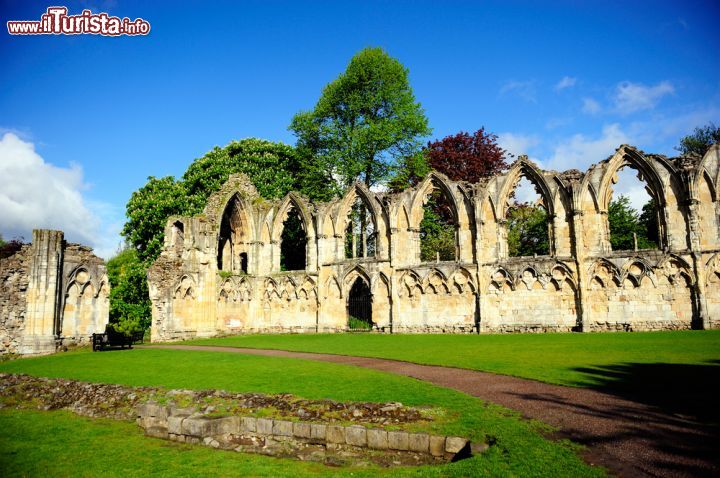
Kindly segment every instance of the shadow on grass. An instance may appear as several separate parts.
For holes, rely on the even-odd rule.
[[[626,363],[589,367],[574,368],[586,376],[586,381],[583,386],[614,395],[632,401],[659,408],[665,414],[697,421],[703,424],[716,426],[720,424],[720,409],[717,405],[717,395],[714,391],[720,382],[720,360],[715,360],[702,364],[634,363]]]
[[[543,401],[546,406],[558,406],[597,423],[592,433],[571,430],[572,439],[601,451],[594,458],[620,475],[635,476],[720,476],[720,458],[717,447],[720,442],[720,415],[715,388],[720,381],[720,361],[714,360],[704,364],[630,363],[574,368],[586,376],[581,386],[619,398],[622,402],[573,402],[558,396],[525,396],[526,399]]]

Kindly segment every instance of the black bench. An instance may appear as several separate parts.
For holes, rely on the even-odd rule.
[[[92,345],[93,351],[102,350],[106,347],[120,346],[123,350],[126,346],[131,349],[134,342],[142,342],[144,334],[143,332],[138,332],[134,333],[129,336],[123,333],[115,331],[112,326],[107,325],[104,333],[96,333],[92,334]]]

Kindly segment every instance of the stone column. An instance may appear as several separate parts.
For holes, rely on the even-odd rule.
[[[590,331],[590,319],[587,301],[587,291],[586,262],[586,250],[584,242],[584,225],[583,218],[584,214],[582,210],[573,209],[572,217],[570,226],[574,248],[573,255],[575,259],[577,271],[577,289],[579,308],[577,312],[579,332],[585,332]]]
[[[696,308],[698,315],[696,325],[701,329],[706,330],[710,328],[710,320],[707,305],[705,289],[705,266],[702,253],[699,236],[700,230],[698,208],[699,201],[696,199],[689,199],[687,204],[688,216],[688,222],[691,254],[695,278],[695,294]]]
[[[61,277],[63,254],[63,232],[51,230],[33,230],[33,237],[31,251],[29,284],[26,298],[27,304],[24,335],[19,348],[21,354],[45,354],[55,352],[56,344],[56,334],[61,314],[62,294],[62,282]]]

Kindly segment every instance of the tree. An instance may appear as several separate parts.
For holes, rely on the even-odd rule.
[[[637,240],[638,249],[648,249],[657,248],[657,243],[648,237],[647,225],[649,224],[651,215],[648,211],[645,225],[641,223],[640,217],[635,209],[630,205],[628,197],[621,195],[617,199],[612,200],[608,208],[608,220],[610,228],[610,240],[613,250],[633,250],[635,247],[635,236]],[[652,208],[654,211],[654,205],[646,205],[643,210]],[[657,229],[655,229],[655,237],[657,237]],[[652,215],[656,217],[653,210]]]
[[[675,148],[684,155],[694,153],[703,156],[712,144],[720,142],[720,127],[716,127],[712,122],[702,127],[695,127],[693,134],[683,137],[680,141],[680,145]]]
[[[110,301],[110,322],[116,330],[128,334],[145,330],[150,327],[151,313],[151,308],[146,277],[146,269],[135,250],[131,248],[126,248],[108,261],[107,266],[108,276],[111,284]]]
[[[487,134],[483,126],[471,135],[466,132],[461,132],[427,144],[428,163],[431,168],[444,174],[453,181],[465,181],[476,183],[482,179],[501,172],[507,168],[505,160],[505,151],[496,142],[497,136],[491,133]]]
[[[298,137],[297,146],[305,157],[313,157],[325,175],[336,180],[334,185],[337,193],[359,178],[369,187],[387,180],[392,167],[398,158],[410,156],[420,149],[420,138],[431,133],[422,107],[416,101],[408,80],[408,71],[403,65],[380,48],[365,48],[353,57],[344,73],[324,87],[320,98],[312,111],[300,112],[294,116],[289,128]]]
[[[543,207],[526,203],[516,203],[509,208],[507,216],[507,239],[509,256],[514,257],[540,255],[547,255],[549,252],[548,229],[547,212]]]
[[[160,254],[163,244],[163,231],[169,216],[183,214],[189,210],[189,201],[183,184],[178,182],[171,176],[160,178],[148,177],[148,183],[132,194],[126,208],[126,215],[128,219],[123,228],[122,233],[128,242],[135,248],[140,260],[147,263],[152,262]]]

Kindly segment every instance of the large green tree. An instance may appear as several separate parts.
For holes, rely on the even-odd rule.
[[[126,248],[108,261],[107,266],[108,276],[111,284],[110,301],[110,323],[119,331],[129,334],[145,330],[150,327],[151,313],[146,274],[146,268],[138,256],[136,249]]]
[[[693,133],[684,137],[680,141],[680,145],[676,149],[682,153],[687,154],[694,153],[703,156],[712,144],[720,142],[720,127],[715,126],[712,122],[702,127],[696,127]]]
[[[507,215],[507,232],[508,252],[510,257],[541,255],[549,255],[548,225],[547,212],[542,206],[532,204],[515,202],[509,209]]]
[[[330,181],[321,174],[310,158],[301,156],[293,146],[253,138],[233,141],[223,148],[216,147],[190,165],[180,180],[170,177],[159,178],[150,177],[145,185],[132,194],[126,208],[127,221],[123,229],[123,234],[130,248],[112,259],[108,266],[122,265],[111,279],[113,290],[111,294],[111,318],[114,324],[122,324],[123,330],[149,326],[150,309],[147,296],[146,269],[161,253],[164,240],[164,228],[171,215],[193,215],[202,211],[210,195],[218,190],[231,174],[244,173],[249,177],[263,198],[275,199],[283,196],[292,190],[296,190],[313,199],[328,199],[331,195]],[[285,235],[301,238],[304,233],[296,220],[287,227],[294,229]]]
[[[653,237],[657,239],[657,220],[654,211],[655,208],[651,201],[643,209],[642,221],[640,215],[631,205],[627,196],[621,195],[616,199],[612,200],[608,208],[608,220],[610,228],[610,240],[613,250],[634,250],[635,238],[637,236],[637,244],[639,249],[652,249],[658,247],[657,242],[653,241]],[[655,227],[655,231],[648,231],[648,227],[652,227],[653,223]]]
[[[338,193],[354,181],[360,179],[370,186],[386,181],[397,159],[413,155],[421,148],[421,138],[431,133],[428,121],[420,104],[416,101],[408,80],[408,70],[398,61],[379,48],[366,48],[353,57],[344,73],[324,87],[321,96],[313,110],[300,112],[294,116],[289,128],[297,137],[297,145],[306,157],[314,158],[316,164],[326,175],[335,179],[335,188]]]

